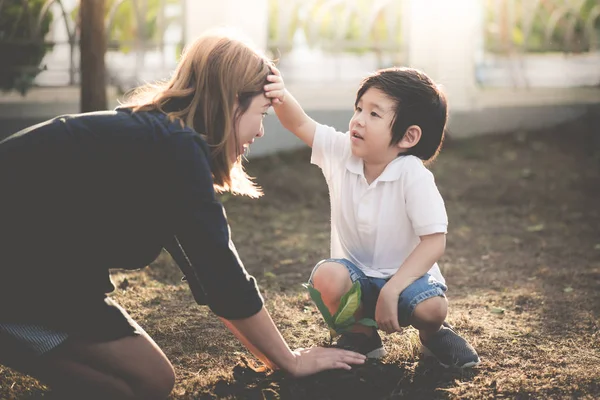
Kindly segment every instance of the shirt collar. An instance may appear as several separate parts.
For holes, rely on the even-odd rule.
[[[395,159],[388,164],[380,176],[375,180],[380,181],[394,181],[399,179],[401,175],[402,167],[402,159],[406,156],[400,156]],[[347,159],[346,166],[347,170],[353,173],[364,177],[364,163],[362,159],[353,155],[352,154],[348,160]]]

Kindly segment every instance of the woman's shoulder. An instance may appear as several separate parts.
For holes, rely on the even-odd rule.
[[[139,123],[161,128],[162,131],[170,133],[186,132],[189,131],[194,132],[190,128],[186,127],[182,121],[178,119],[171,119],[164,113],[158,110],[134,110],[133,108],[126,106],[116,107],[115,111],[120,115],[126,116]]]

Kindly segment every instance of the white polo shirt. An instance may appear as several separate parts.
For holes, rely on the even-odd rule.
[[[312,150],[311,163],[321,167],[329,188],[331,209],[331,258],[347,258],[360,268],[367,276],[385,278],[394,274],[418,244],[422,235],[447,232],[448,221],[444,203],[435,183],[433,175],[416,156],[401,156],[390,162],[380,176],[369,185],[364,175],[363,160],[352,155],[350,136],[325,125],[317,125]],[[441,283],[445,281],[436,262],[428,272]]]

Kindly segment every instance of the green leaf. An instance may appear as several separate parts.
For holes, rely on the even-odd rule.
[[[267,279],[275,279],[277,278],[276,274],[272,273],[274,272],[267,271],[265,272],[264,273],[264,277]]]
[[[323,302],[320,292],[316,289],[310,285],[306,284],[304,285],[308,290],[311,298],[323,316],[325,321],[330,328],[334,329],[334,321],[328,309]]]
[[[339,307],[333,318],[335,326],[339,326],[343,324],[347,320],[355,314],[358,309],[360,305],[361,293],[360,284],[357,280],[352,286],[352,288],[341,298]]]
[[[536,224],[538,225],[534,225],[527,227],[527,231],[530,232],[539,232],[544,230],[545,226],[544,224]]]
[[[355,325],[356,321],[354,317],[355,316],[352,316],[346,320],[342,323],[340,324],[336,324],[335,327],[338,332],[342,332],[346,331],[350,328]]]
[[[378,328],[376,321],[372,319],[368,318],[363,318],[357,322],[359,324],[370,327]]]

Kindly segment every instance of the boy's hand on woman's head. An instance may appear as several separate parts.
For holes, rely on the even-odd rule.
[[[273,106],[283,104],[285,97],[285,91],[286,93],[284,82],[280,72],[276,67],[271,67],[272,75],[268,75],[267,80],[269,80],[271,83],[264,86],[265,96],[271,99]]]

